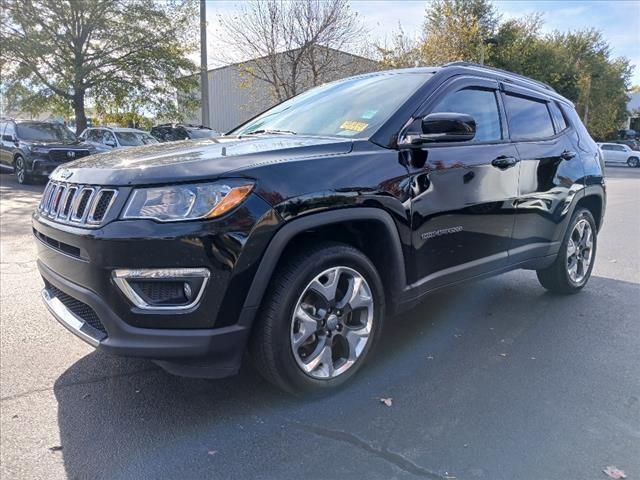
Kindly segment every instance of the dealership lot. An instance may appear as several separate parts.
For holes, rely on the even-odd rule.
[[[321,400],[298,400],[276,392],[247,367],[237,377],[213,382],[169,376],[150,362],[106,357],[72,336],[47,313],[39,298],[41,283],[35,263],[35,248],[28,219],[44,186],[19,186],[11,175],[1,174],[0,212],[2,225],[0,324],[1,402],[0,476],[4,478],[306,478],[399,478],[574,479],[605,478],[601,471],[610,464],[626,471],[629,478],[640,478],[640,249],[640,169],[609,167],[608,206],[593,278],[582,294],[563,298],[544,293],[532,272],[518,272],[437,292],[408,314],[389,320],[377,353],[357,378],[338,394]],[[392,399],[387,407],[379,398]]]

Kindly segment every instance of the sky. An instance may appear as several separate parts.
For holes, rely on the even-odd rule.
[[[635,67],[631,84],[640,85],[640,0],[578,1],[567,0],[559,1],[494,0],[494,4],[504,19],[520,17],[537,12],[544,13],[544,32],[578,30],[592,27],[601,31],[612,49],[612,57],[627,57]],[[417,34],[421,31],[427,0],[351,0],[350,7],[360,15],[374,39],[390,38],[400,22],[404,30],[409,34]],[[233,1],[207,0],[208,33],[210,40],[208,44],[210,67],[218,66],[216,51],[219,47],[214,40],[215,15],[233,13],[241,2]]]

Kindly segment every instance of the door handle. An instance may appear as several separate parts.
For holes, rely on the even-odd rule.
[[[570,160],[576,156],[577,154],[576,152],[568,150],[564,150],[560,155],[563,160]]]
[[[515,166],[519,162],[518,158],[510,156],[500,156],[496,158],[491,162],[493,166],[503,170]]]

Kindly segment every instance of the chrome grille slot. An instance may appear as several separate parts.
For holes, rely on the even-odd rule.
[[[62,185],[58,185],[52,198],[52,203],[49,214],[53,217],[57,216],[58,211],[61,201],[63,195],[66,188],[66,186],[61,184]]]
[[[71,209],[74,200],[77,192],[77,187],[71,187],[67,189],[64,201],[63,203],[63,207],[59,214],[59,218],[68,219]]]
[[[96,224],[101,222],[115,199],[117,192],[111,189],[103,189],[98,191],[94,200],[87,222],[89,223]]]
[[[71,217],[71,221],[76,222],[84,222],[86,218],[86,214],[88,211],[88,206],[94,194],[95,190],[90,187],[84,187],[79,193],[73,208]]]
[[[73,184],[50,181],[45,188],[37,210],[44,216],[61,223],[83,224],[87,226],[95,227],[103,223],[114,204],[119,190],[112,188],[102,188],[97,186]]]

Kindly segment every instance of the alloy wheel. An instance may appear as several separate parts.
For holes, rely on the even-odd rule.
[[[571,281],[579,286],[587,277],[593,256],[593,231],[589,222],[585,219],[581,219],[576,224],[570,236],[567,248],[567,271]]]
[[[291,322],[290,335],[291,346],[296,362],[304,373],[315,379],[330,379],[341,375],[353,366],[361,355],[370,339],[374,316],[374,302],[370,287],[365,278],[354,269],[343,266],[338,266],[326,270],[319,274],[306,286],[295,307]]]
[[[21,156],[16,159],[15,168],[15,172],[17,179],[19,183],[24,183],[24,182],[26,175],[24,161]]]

